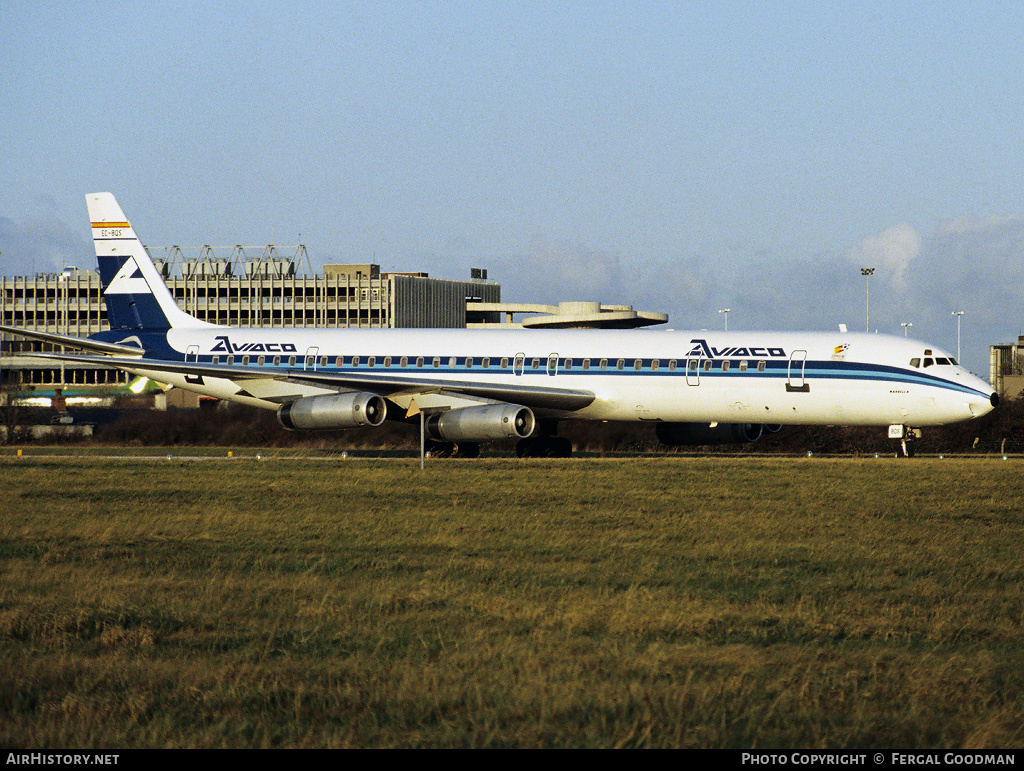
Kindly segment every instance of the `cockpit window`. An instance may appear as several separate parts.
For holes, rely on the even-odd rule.
[[[910,366],[916,368],[920,368],[921,364],[921,360],[920,357],[915,357],[910,360]]]
[[[931,357],[926,357],[924,360],[924,367],[926,368],[934,365],[934,359]]]
[[[952,361],[948,358],[944,357],[936,357],[936,364],[941,365],[949,365]]]

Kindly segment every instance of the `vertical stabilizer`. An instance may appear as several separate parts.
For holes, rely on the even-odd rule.
[[[114,197],[111,193],[91,193],[86,197],[107,312],[111,328],[117,330],[163,330],[173,327],[210,325],[189,315],[180,309],[156,268]]]

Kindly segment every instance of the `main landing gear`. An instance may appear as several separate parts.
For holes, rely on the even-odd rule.
[[[475,442],[442,442],[429,440],[425,442],[425,453],[426,457],[437,458],[478,458],[480,454],[480,444]]]
[[[519,440],[516,446],[517,456],[521,458],[567,458],[572,455],[573,447],[569,439],[554,435],[557,431],[557,421],[542,421],[539,427],[541,435]]]

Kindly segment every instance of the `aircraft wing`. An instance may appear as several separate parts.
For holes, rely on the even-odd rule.
[[[512,403],[534,408],[570,411],[582,409],[592,403],[597,395],[585,390],[530,386],[497,382],[461,381],[452,379],[404,377],[384,372],[335,373],[295,368],[269,370],[259,367],[170,361],[142,358],[128,358],[50,353],[40,353],[35,356],[122,369],[155,373],[163,372],[196,377],[222,378],[234,381],[257,380],[276,380],[284,382],[312,384],[341,391],[368,391],[385,396],[443,392]]]
[[[140,347],[103,342],[90,339],[25,329],[0,324],[0,332],[5,332],[27,338],[98,353],[125,356],[143,356],[146,352]]]

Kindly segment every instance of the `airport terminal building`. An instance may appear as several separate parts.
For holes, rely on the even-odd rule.
[[[281,247],[203,247],[197,257],[187,258],[179,246],[148,249],[181,309],[201,320],[233,327],[403,328],[632,328],[667,322],[666,314],[634,311],[630,306],[578,302],[550,305],[501,303],[501,285],[488,280],[486,270],[473,269],[469,280],[436,279],[424,273],[381,272],[377,264],[325,265],[322,275],[299,275],[297,267],[310,265],[304,246],[298,246],[291,257],[281,258]],[[0,278],[0,324],[83,338],[109,328],[98,271],[68,268],[60,273]],[[4,333],[0,339],[0,384],[10,391],[50,391],[54,389],[115,389],[127,386],[127,374],[102,367],[54,363],[31,354],[54,349],[51,344],[26,340]],[[256,249],[263,249],[259,259],[247,259]],[[217,257],[217,249],[231,250],[228,257]],[[527,314],[517,322],[515,314]]]

